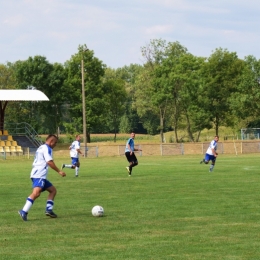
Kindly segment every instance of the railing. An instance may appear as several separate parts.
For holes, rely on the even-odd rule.
[[[25,136],[34,144],[37,146],[39,146],[43,144],[42,140],[41,139],[38,135],[38,134],[32,126],[25,122],[21,122],[23,123],[10,123],[5,125],[5,129],[7,129],[10,134],[10,135],[14,135]]]

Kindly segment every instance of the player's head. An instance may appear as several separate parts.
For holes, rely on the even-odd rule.
[[[130,135],[132,139],[133,138],[134,140],[135,136],[135,133],[133,131]]]
[[[219,139],[219,136],[217,134],[214,138],[214,139],[217,143]]]
[[[58,139],[58,137],[56,135],[52,134],[51,134],[47,136],[46,140],[46,144],[47,144],[52,148],[54,148],[56,146]]]
[[[75,138],[77,141],[80,141],[81,137],[80,135],[76,135]]]

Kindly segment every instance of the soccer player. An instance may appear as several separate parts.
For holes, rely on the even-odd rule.
[[[68,168],[75,169],[75,177],[78,177],[79,173],[80,164],[79,159],[79,155],[80,153],[83,157],[84,155],[80,149],[80,139],[81,139],[80,135],[76,135],[75,139],[69,148],[70,152],[70,156],[72,160],[71,164],[62,164],[62,169],[64,168]]]
[[[216,135],[214,138],[214,140],[212,140],[206,152],[205,157],[200,163],[201,164],[203,163],[208,164],[210,160],[211,162],[211,163],[210,167],[209,172],[212,172],[215,165],[215,164],[218,154],[216,151],[217,149],[217,145],[219,138],[220,137]]]
[[[32,186],[33,190],[31,194],[27,199],[23,209],[18,211],[19,215],[21,216],[22,220],[27,221],[27,215],[35,200],[46,190],[49,192],[47,199],[45,215],[55,219],[58,216],[53,212],[54,200],[57,191],[51,182],[47,180],[48,167],[50,167],[57,172],[63,177],[66,176],[66,173],[57,168],[53,160],[52,150],[56,145],[58,139],[57,136],[51,134],[46,138],[46,142],[37,149],[34,160],[33,165],[31,172],[30,177],[32,181]]]
[[[130,137],[127,142],[126,144],[125,151],[125,155],[129,163],[129,167],[128,165],[126,168],[129,174],[129,178],[131,176],[132,172],[132,168],[138,165],[138,161],[135,155],[134,151],[142,151],[141,149],[137,149],[134,147],[134,143],[135,133],[131,133]]]

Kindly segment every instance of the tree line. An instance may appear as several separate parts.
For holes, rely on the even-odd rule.
[[[5,124],[27,122],[40,134],[54,133],[58,131],[69,134],[82,133],[82,72],[81,63],[84,63],[85,106],[86,116],[87,139],[90,143],[91,133],[113,133],[116,141],[116,133],[125,133],[133,131],[140,133],[159,134],[162,142],[166,131],[174,131],[174,142],[181,142],[184,136],[178,136],[179,130],[185,130],[186,138],[194,142],[199,141],[201,130],[214,128],[217,136],[220,126],[231,127],[235,132],[243,127],[260,127],[259,112],[260,100],[260,61],[250,54],[243,59],[238,58],[237,54],[221,48],[215,49],[209,57],[198,57],[192,54],[182,45],[178,42],[167,42],[161,39],[154,39],[141,48],[143,59],[143,64],[133,64],[115,69],[110,68],[94,55],[94,51],[87,49],[87,45],[79,45],[77,53],[73,54],[70,59],[63,64],[57,63],[52,64],[44,56],[34,56],[22,61],[17,61],[13,63],[0,64],[0,89],[27,89],[30,85],[45,93],[49,97],[50,102],[10,102],[7,107],[4,102],[0,100],[0,117],[5,116]]]

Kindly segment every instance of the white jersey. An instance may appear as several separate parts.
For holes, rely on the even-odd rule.
[[[217,142],[214,140],[212,140],[206,152],[207,154],[212,155],[213,155],[212,149],[214,149],[216,152],[217,148]]]
[[[52,149],[49,145],[45,144],[43,144],[37,149],[34,160],[32,167],[33,166],[30,177],[33,178],[41,178],[45,179],[47,178],[48,170],[48,166],[47,162],[53,160],[52,153]]]
[[[81,149],[80,148],[80,142],[76,140],[71,144],[70,149],[70,157],[74,158],[78,158],[79,156],[79,154],[77,150]]]

